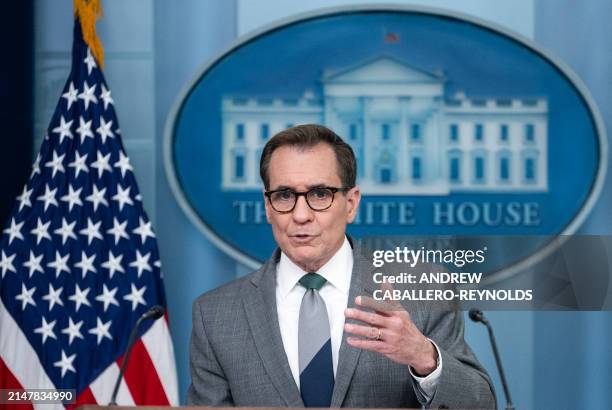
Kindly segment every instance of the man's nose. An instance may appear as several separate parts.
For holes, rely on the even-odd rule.
[[[306,200],[305,196],[298,196],[295,206],[292,212],[292,216],[295,222],[302,223],[308,222],[313,219],[314,215],[314,211],[310,208]]]

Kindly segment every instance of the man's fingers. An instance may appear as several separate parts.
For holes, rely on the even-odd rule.
[[[377,313],[373,313],[367,312],[353,308],[349,308],[345,310],[345,317],[351,319],[358,320],[369,324],[376,327],[384,327],[385,321],[385,317]]]
[[[398,300],[385,301],[377,300],[367,296],[358,296],[355,300],[356,305],[373,310],[385,316],[390,317],[394,316],[399,317],[405,316],[411,321],[410,315]],[[392,284],[384,283],[380,285],[383,292],[388,290],[393,291]]]
[[[386,302],[387,301],[382,301],[376,300],[371,297],[367,296],[359,296],[355,298],[355,302],[358,306],[373,310],[380,313],[384,315],[390,315],[393,311],[397,311],[397,307],[396,307],[391,304]]]
[[[352,346],[356,348],[363,349],[376,352],[382,352],[385,347],[385,343],[381,341],[372,340],[355,338],[356,337],[347,337],[347,343]]]
[[[391,306],[393,310],[405,310],[399,301],[400,300],[394,300],[394,299],[385,303]],[[383,292],[383,294],[387,292],[388,291],[392,294],[394,289],[393,286],[389,283],[385,282],[381,284],[381,289]]]
[[[371,326],[365,326],[354,324],[346,323],[344,326],[344,330],[349,333],[353,334],[374,340],[383,340],[385,335],[385,331],[384,329]]]

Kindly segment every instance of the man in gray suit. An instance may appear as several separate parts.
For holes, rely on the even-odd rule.
[[[360,201],[360,192],[356,184],[356,162],[352,149],[329,129],[316,125],[302,125],[280,132],[268,141],[262,153],[260,172],[265,188],[264,196],[266,215],[279,248],[259,270],[199,297],[194,303],[190,358],[192,382],[188,392],[188,404],[193,405],[283,407],[368,407],[495,408],[495,401],[491,381],[463,339],[463,314],[449,306],[433,308],[422,301],[405,309],[400,305],[386,305],[371,298],[372,264],[345,235],[346,225],[354,220]]]

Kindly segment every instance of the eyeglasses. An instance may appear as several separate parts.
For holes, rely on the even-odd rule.
[[[266,191],[265,194],[274,210],[280,213],[288,213],[293,211],[297,202],[298,196],[304,196],[307,204],[313,211],[323,211],[331,207],[336,192],[340,191],[345,192],[351,189],[350,187],[337,188],[333,187],[316,187],[304,192],[297,192],[290,189],[282,189],[271,191]]]

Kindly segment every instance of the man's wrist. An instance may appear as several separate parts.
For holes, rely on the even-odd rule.
[[[412,365],[411,367],[416,376],[424,377],[432,373],[438,367],[439,359],[437,350],[431,341],[425,338],[425,344],[424,351],[419,362]]]

